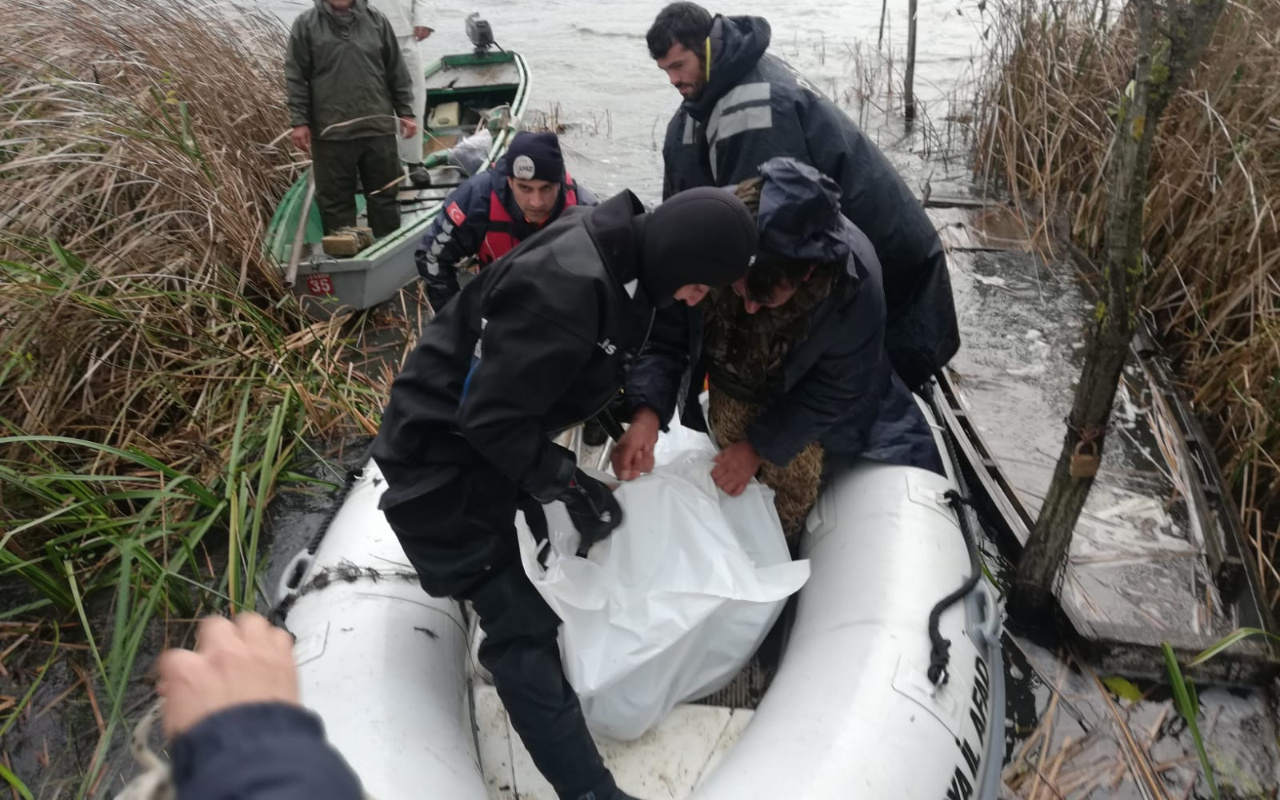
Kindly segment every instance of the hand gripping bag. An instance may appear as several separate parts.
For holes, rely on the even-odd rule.
[[[550,540],[539,544],[520,515],[517,528],[524,570],[562,622],[560,641],[566,676],[580,697],[591,730],[622,741],[634,740],[659,723],[678,703],[698,699],[721,689],[745,666],[780,613],[787,597],[799,590],[809,576],[808,561],[791,561],[773,501],[773,491],[753,480],[743,495],[733,499],[718,490],[710,476],[715,449],[704,435],[676,427],[658,443],[659,467],[651,474],[620,486],[616,493],[626,515],[624,524],[583,558],[576,557],[578,538],[561,503],[545,506]],[[544,566],[538,561],[541,547],[549,547]]]

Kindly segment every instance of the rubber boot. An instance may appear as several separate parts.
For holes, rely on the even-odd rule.
[[[608,435],[603,426],[597,418],[593,418],[584,423],[583,436],[584,443],[588,446],[595,447],[599,447],[605,444],[608,439]]]
[[[429,173],[422,164],[409,165],[409,170],[408,177],[411,184],[415,189],[423,189],[430,188],[432,184],[431,177]]]
[[[555,789],[560,800],[575,800],[593,795],[599,800],[612,800],[618,790],[588,730],[577,695],[564,676],[557,636],[560,620],[532,586],[519,563],[511,563],[496,571],[488,581],[466,593],[486,635],[478,648],[478,662],[491,673],[494,686],[506,710],[509,723],[526,748],[535,766]]]

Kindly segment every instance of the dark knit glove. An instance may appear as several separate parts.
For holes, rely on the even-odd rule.
[[[569,485],[559,498],[565,505],[574,526],[581,536],[578,555],[585,556],[594,544],[605,539],[622,523],[624,515],[620,505],[607,485],[587,475],[580,469],[576,469]]]

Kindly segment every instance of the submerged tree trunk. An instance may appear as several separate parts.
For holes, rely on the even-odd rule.
[[[1055,584],[1065,565],[1072,535],[1094,479],[1088,475],[1072,476],[1072,457],[1101,456],[1112,406],[1135,327],[1139,294],[1148,271],[1143,246],[1143,224],[1151,153],[1160,118],[1210,40],[1226,0],[1193,0],[1156,7],[1156,0],[1134,0],[1138,29],[1136,63],[1132,80],[1121,96],[1106,174],[1109,197],[1100,258],[1105,285],[1095,315],[1060,457],[1047,495],[1020,562],[1008,604],[1009,612],[1023,618],[1043,618],[1052,610]]]

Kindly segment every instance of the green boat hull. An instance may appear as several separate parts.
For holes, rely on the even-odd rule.
[[[436,152],[436,158],[427,157],[433,184],[430,189],[401,193],[401,227],[352,258],[336,258],[325,254],[320,246],[324,231],[306,170],[288,190],[272,216],[265,242],[265,250],[290,286],[312,316],[324,319],[345,310],[361,310],[387,301],[418,276],[413,257],[418,243],[442,208],[445,197],[468,176],[460,170],[445,164],[439,152],[478,127],[489,126],[493,141],[481,170],[487,169],[504,154],[526,108],[530,81],[526,64],[520,54],[509,52],[445,55],[425,68],[428,90],[428,121],[435,110],[456,102],[461,113],[456,125],[448,128],[424,126],[424,149]],[[357,212],[363,225],[365,199],[356,195]]]

